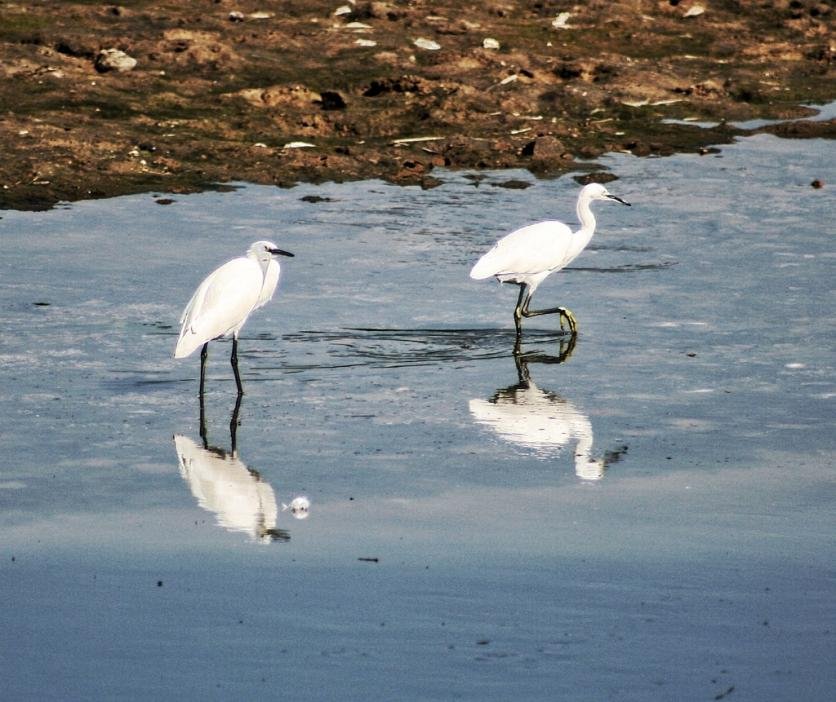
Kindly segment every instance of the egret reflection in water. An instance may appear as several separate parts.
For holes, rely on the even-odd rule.
[[[262,543],[289,540],[290,536],[286,530],[277,528],[278,506],[273,488],[261,478],[258,472],[248,467],[238,456],[236,439],[241,398],[239,394],[230,423],[230,450],[212,446],[208,442],[202,396],[200,404],[200,430],[202,445],[183,435],[174,435],[174,441],[179,461],[180,474],[189,486],[200,507],[215,514],[217,523],[229,531],[247,533],[252,540]],[[293,515],[298,518],[307,518],[309,506],[306,498],[296,498],[289,506]]]
[[[557,455],[574,442],[575,475],[584,480],[600,480],[610,464],[616,462],[626,450],[625,446],[598,456],[593,450],[593,428],[588,416],[559,394],[539,388],[530,377],[529,363],[560,363],[568,359],[574,349],[575,339],[574,334],[565,348],[561,345],[561,353],[557,356],[537,353],[514,355],[519,382],[508,387],[498,389],[490,399],[472,399],[469,403],[470,412],[477,423],[489,427],[503,440],[533,450],[536,455],[546,458]]]

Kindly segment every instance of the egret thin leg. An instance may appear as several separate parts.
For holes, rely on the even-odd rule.
[[[204,392],[205,371],[208,354],[208,341],[203,346],[201,352],[200,359],[201,357],[200,379],[199,394],[202,399]]]
[[[529,285],[523,283],[519,283],[520,291],[517,303],[514,312],[514,318],[516,330],[517,341],[518,343],[522,333],[521,319],[524,313],[523,311],[527,306],[529,297],[528,292]]]
[[[207,434],[205,415],[204,396],[202,392],[199,396],[199,419],[200,427],[199,431],[203,444],[204,449],[209,449]]]
[[[242,394],[238,394],[233,412],[232,413],[229,427],[230,427],[231,451],[234,455],[237,451],[237,430],[239,423],[239,415],[242,399]]]
[[[237,344],[238,344],[237,335],[233,335],[232,350],[230,360],[234,373],[238,394],[240,395],[244,394],[239,372],[238,367]]]

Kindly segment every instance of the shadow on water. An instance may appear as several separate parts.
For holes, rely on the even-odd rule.
[[[476,423],[489,428],[505,442],[531,450],[542,459],[558,455],[568,446],[575,442],[574,454],[575,472],[579,478],[589,481],[601,480],[610,465],[618,461],[627,450],[627,445],[598,455],[593,448],[593,427],[587,415],[569,401],[557,393],[539,388],[531,378],[530,365],[536,363],[553,364],[566,362],[574,349],[575,340],[573,336],[563,352],[557,356],[540,353],[515,354],[517,382],[507,387],[500,388],[488,399],[473,398],[469,403],[469,409]]]
[[[284,335],[283,340],[289,344],[307,344],[320,349],[326,356],[321,361],[308,364],[295,363],[292,358],[280,367],[288,371],[324,368],[340,368],[362,366],[381,368],[434,365],[454,362],[496,359],[512,355],[516,339],[514,330],[489,328],[416,329],[347,328],[333,331],[305,331]],[[564,332],[526,331],[525,344],[557,349],[558,353],[569,337]]]
[[[180,473],[201,508],[214,514],[218,525],[231,532],[247,534],[253,541],[261,543],[286,542],[290,540],[290,532],[276,527],[279,511],[274,490],[257,471],[247,466],[239,457],[237,447],[237,433],[242,398],[239,394],[229,423],[230,450],[209,444],[206,426],[203,397],[200,398],[200,445],[185,435],[174,435],[174,443],[178,457]],[[306,498],[297,498],[288,505],[282,505],[282,511],[289,510],[297,519],[307,518],[309,505]]]
[[[271,370],[288,373],[361,367],[387,369],[499,359],[515,354],[516,335],[512,328],[391,329],[377,328],[343,328],[334,330],[306,330],[280,335],[261,333],[240,336],[239,358],[249,361],[241,364],[241,373],[247,382],[267,381],[275,377],[264,373]],[[124,391],[126,386],[149,390],[170,384],[193,383],[198,381],[199,362],[188,366],[189,375],[173,377],[170,370],[113,368],[105,385],[113,390]],[[544,350],[530,351],[548,356],[553,352],[559,355],[568,338],[568,332],[526,329],[522,342],[524,347]],[[212,383],[232,382],[232,376],[225,373],[228,365],[223,363]],[[218,349],[224,348],[229,340],[223,339],[214,342]],[[226,354],[226,350],[218,350],[215,355],[220,359]]]
[[[609,267],[588,267],[576,266],[566,269],[571,271],[580,272],[613,273],[630,273],[655,270],[661,270],[675,266],[679,262],[673,261],[661,261],[663,262],[642,264],[638,263],[632,264],[624,264],[619,266]]]

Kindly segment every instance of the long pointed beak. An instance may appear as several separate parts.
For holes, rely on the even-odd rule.
[[[294,254],[277,248],[272,248],[267,251],[272,255],[280,255],[290,257],[294,257]]]
[[[611,194],[607,194],[606,196],[607,198],[618,202],[622,204],[627,206],[631,206],[631,204],[620,198],[616,196]]]

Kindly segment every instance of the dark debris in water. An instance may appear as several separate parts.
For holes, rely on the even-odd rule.
[[[594,171],[589,173],[580,174],[572,177],[575,181],[582,185],[586,185],[590,183],[598,183],[605,184],[618,179],[619,177],[609,172],[601,171]]]
[[[496,183],[490,183],[494,187],[499,187],[514,190],[519,190],[526,189],[532,186],[531,182],[518,179],[510,179],[508,180]]]

